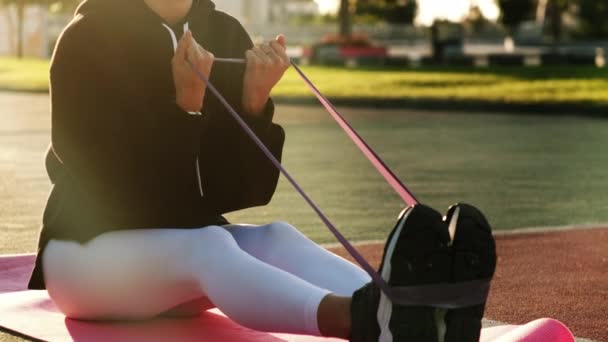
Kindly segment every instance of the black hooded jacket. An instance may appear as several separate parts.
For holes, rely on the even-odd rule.
[[[107,231],[144,228],[196,228],[227,223],[222,213],[268,204],[276,188],[279,173],[240,128],[214,96],[207,91],[201,115],[186,113],[176,104],[171,65],[175,43],[188,27],[200,45],[218,57],[243,58],[252,45],[251,39],[237,20],[217,10],[210,0],[195,0],[183,23],[170,27],[141,0],[86,0],[79,7],[74,18],[61,35],[56,47],[51,66],[52,146],[47,155],[47,169],[53,185],[44,214],[37,262],[28,287],[35,289],[45,288],[40,259],[45,246],[52,239],[85,242]],[[272,123],[274,108],[270,100],[261,116],[247,116],[242,109],[243,65],[214,63],[210,80],[244,118],[276,157],[280,159],[285,135],[281,127]]]

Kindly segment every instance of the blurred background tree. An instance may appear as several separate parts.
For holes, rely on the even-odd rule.
[[[15,5],[17,17],[16,24],[17,45],[16,52],[16,57],[22,59],[24,54],[24,26],[26,5],[41,5],[63,9],[71,10],[82,0],[59,0],[55,1],[51,0],[0,0],[0,6]]]
[[[352,31],[351,4],[350,5],[351,0],[340,0],[340,5],[338,13],[339,25],[339,36],[345,39],[349,39],[352,35]]]
[[[599,39],[608,37],[608,0],[578,0],[578,6],[579,28],[578,33],[585,38]]]
[[[348,40],[352,35],[352,22],[354,16],[369,16],[381,21],[393,24],[413,24],[414,20],[416,16],[418,7],[417,0],[340,0],[340,5],[338,14],[339,20],[339,34],[344,40]]]
[[[473,32],[478,33],[484,30],[487,26],[491,24],[489,20],[485,17],[481,9],[478,5],[472,5],[469,10],[468,15],[463,19],[463,24]]]
[[[368,15],[377,18],[378,20],[396,24],[412,24],[416,16],[418,6],[416,0],[358,0],[355,5],[354,15]]]
[[[501,12],[499,19],[500,23],[504,26],[507,31],[507,34],[512,38],[516,32],[521,23],[534,17],[534,12],[536,8],[536,1],[532,0],[496,0]]]
[[[573,14],[576,7],[575,4],[581,0],[548,0],[546,10],[546,19],[547,21],[546,28],[552,39],[553,44],[556,45],[562,41],[564,30],[564,16],[567,14]]]
[[[16,55],[19,59],[23,57],[23,43],[24,29],[25,7],[27,4],[36,3],[47,2],[42,0],[40,1],[18,0],[0,0],[0,5],[4,6],[10,4],[14,4],[16,7],[17,20],[16,23],[17,45]]]

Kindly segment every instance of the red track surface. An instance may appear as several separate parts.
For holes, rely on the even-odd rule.
[[[516,324],[525,323],[541,317],[555,318],[566,324],[576,336],[588,338],[598,341],[608,341],[608,228],[547,233],[497,236],[498,264],[485,314],[489,319]],[[367,245],[357,247],[368,260],[377,266],[382,256],[382,245]],[[345,251],[341,249],[333,249],[339,254],[346,257]]]

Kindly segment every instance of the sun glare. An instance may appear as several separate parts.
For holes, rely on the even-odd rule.
[[[333,13],[337,12],[338,7],[339,5],[339,1],[337,0],[313,0],[318,4],[320,12],[323,14]]]

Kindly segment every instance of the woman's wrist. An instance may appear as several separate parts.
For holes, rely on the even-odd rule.
[[[258,92],[256,95],[250,94],[245,90],[243,98],[243,106],[244,112],[248,115],[252,116],[257,117],[262,115],[269,99],[269,93],[265,92]]]
[[[204,90],[203,92],[203,96],[201,96],[200,91],[188,92],[189,91],[183,92],[177,92],[176,98],[176,102],[179,107],[186,112],[197,112],[202,109],[204,96]]]

